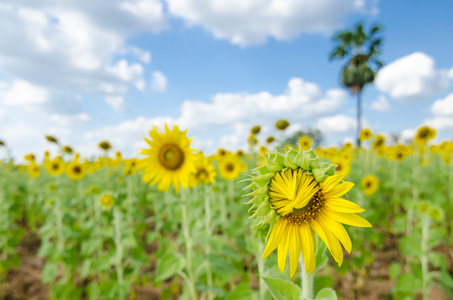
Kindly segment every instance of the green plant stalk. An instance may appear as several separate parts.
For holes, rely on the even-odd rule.
[[[259,295],[260,295],[259,299],[261,300],[265,299],[266,295],[266,290],[265,283],[263,278],[264,274],[264,260],[260,256],[264,251],[264,246],[263,242],[259,239],[258,238],[259,248],[259,255],[255,258],[257,258],[257,262],[259,279]]]
[[[225,185],[223,181],[220,185],[220,190],[218,194],[219,194],[220,200],[220,209],[221,209],[220,213],[221,219],[222,231],[226,229],[226,213],[227,211],[225,195]]]
[[[234,207],[234,184],[233,180],[228,180],[228,203],[232,207]]]
[[[188,202],[186,198],[186,192],[184,188],[182,188],[181,191],[182,211],[183,231],[186,248],[187,269],[189,281],[189,289],[190,295],[192,300],[197,300],[197,297],[195,287],[195,281],[192,263],[192,241],[190,235],[189,227],[190,225],[188,217]]]
[[[212,235],[211,222],[210,198],[210,191],[207,184],[204,186],[205,210],[205,228],[207,239],[206,249],[205,251],[208,256],[211,252],[211,246],[210,244]],[[209,266],[207,270],[207,285],[212,288],[213,282],[211,267]],[[212,296],[213,296],[211,292],[207,292],[206,298],[209,300],[213,298]]]
[[[63,224],[63,215],[61,209],[61,199],[60,197],[56,197],[54,209],[54,211],[56,219],[57,239],[57,248],[59,252],[61,256],[64,250],[64,245]]]
[[[421,265],[422,271],[422,288],[423,300],[429,300],[429,286],[430,282],[429,277],[428,261],[429,247],[428,243],[429,241],[429,237],[430,219],[427,213],[423,213],[422,220],[422,229],[421,244],[422,254],[420,258]]]
[[[302,280],[301,284],[302,294],[302,299],[313,299],[314,289],[314,274],[310,274],[309,272],[305,272],[305,264],[302,256],[300,259],[301,276]]]
[[[121,239],[121,214],[118,208],[115,207],[113,212],[114,216],[115,241],[116,254],[115,257],[115,268],[117,275],[117,280],[122,288],[124,280],[123,277],[122,261],[123,257],[123,247]],[[124,299],[126,295],[124,295],[120,294],[120,299]]]

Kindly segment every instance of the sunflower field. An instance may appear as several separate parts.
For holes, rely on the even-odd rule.
[[[60,145],[57,138],[47,135],[48,142],[59,149],[59,155],[51,157],[47,151],[42,162],[32,152],[24,157],[25,163],[17,164],[11,158],[7,141],[0,141],[0,151],[8,157],[0,163],[0,299],[226,299],[278,299],[453,299],[453,142],[431,143],[437,132],[431,128],[421,126],[410,144],[390,143],[386,137],[364,128],[361,133],[362,148],[356,148],[350,143],[328,148],[313,147],[310,137],[301,136],[297,145],[284,145],[281,138],[260,136],[260,126],[251,127],[247,150],[232,152],[219,147],[216,154],[206,155],[192,148],[190,132],[166,125],[163,129],[153,128],[145,138],[147,145],[136,158],[125,158],[106,141],[99,142],[99,157],[86,159],[69,146]],[[282,132],[291,124],[281,119],[275,126]]]

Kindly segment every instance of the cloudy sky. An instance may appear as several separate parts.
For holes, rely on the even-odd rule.
[[[351,27],[360,21],[383,24],[384,29],[383,60],[386,66],[379,72],[374,85],[366,89],[364,95],[364,123],[375,132],[411,134],[420,124],[429,124],[439,130],[439,140],[453,138],[453,48],[451,15],[453,4],[450,0],[430,1],[325,0],[101,0],[20,0],[12,1],[0,0],[0,123],[0,139],[6,142],[17,158],[28,152],[40,153],[46,149],[56,150],[44,140],[44,135],[53,135],[86,156],[98,153],[97,144],[102,139],[109,139],[114,147],[130,155],[135,155],[143,145],[142,138],[153,125],[161,126],[165,122],[187,128],[194,139],[194,146],[209,152],[221,146],[230,149],[243,148],[250,126],[258,124],[263,126],[263,138],[274,133],[273,125],[280,117],[290,120],[292,131],[308,126],[322,128],[327,138],[326,144],[337,144],[354,136],[355,122],[355,100],[339,83],[340,61],[329,61],[328,56],[333,47],[332,35],[339,30]]]

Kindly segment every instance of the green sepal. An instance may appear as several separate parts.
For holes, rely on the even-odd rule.
[[[306,151],[301,151],[303,158],[302,162],[301,162],[300,166],[303,170],[310,171],[311,166],[310,161],[316,158],[318,158],[317,157],[313,150],[310,150]]]
[[[298,167],[294,162],[294,158],[297,156],[299,152],[296,150],[292,148],[290,150],[286,152],[284,162],[284,166],[290,168],[295,169]]]
[[[336,165],[331,164],[326,167],[323,168],[313,169],[312,172],[315,178],[315,180],[321,183],[329,176],[331,176],[334,174]],[[323,165],[325,164],[324,162]]]
[[[267,215],[271,210],[271,205],[269,201],[267,200],[268,201],[263,201],[255,211],[253,215],[248,218],[258,217],[257,216],[263,217]]]
[[[265,174],[267,175],[262,175],[254,177],[252,180],[254,183],[260,187],[261,187],[267,184],[273,176],[275,174]]]

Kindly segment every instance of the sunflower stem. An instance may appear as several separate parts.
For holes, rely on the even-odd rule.
[[[301,256],[300,260],[301,276],[302,280],[301,284],[302,292],[302,296],[301,300],[313,299],[314,289],[314,274],[310,274],[309,272],[305,272],[305,263],[302,256]]]
[[[207,184],[204,186],[205,208],[205,226],[206,234],[208,238],[208,241],[206,245],[206,253],[207,257],[210,254],[211,250],[211,245],[210,245],[212,233],[211,224],[211,220],[210,199],[210,191]],[[207,270],[207,285],[211,288],[213,284],[211,267],[209,266]],[[211,292],[207,292],[207,299],[209,300],[213,298],[213,296]]]
[[[185,189],[181,189],[182,213],[183,231],[186,247],[187,270],[188,274],[189,282],[189,288],[190,296],[192,300],[196,300],[197,299],[195,287],[194,276],[192,264],[192,241],[190,235],[189,227],[190,225],[188,217],[188,202],[186,198]]]
[[[422,233],[421,242],[422,254],[420,258],[421,265],[422,271],[422,290],[423,300],[429,299],[429,276],[428,261],[429,247],[428,243],[429,239],[429,234],[430,220],[428,214],[425,212],[422,217]]]
[[[121,291],[120,295],[120,299],[124,299],[125,295],[122,294],[123,288],[122,290],[124,280],[123,277],[122,261],[123,257],[123,247],[121,239],[121,214],[118,208],[114,208],[113,214],[114,216],[114,221],[115,237],[114,239],[116,251],[115,260],[115,268],[117,275],[117,280],[121,287],[119,290]]]

